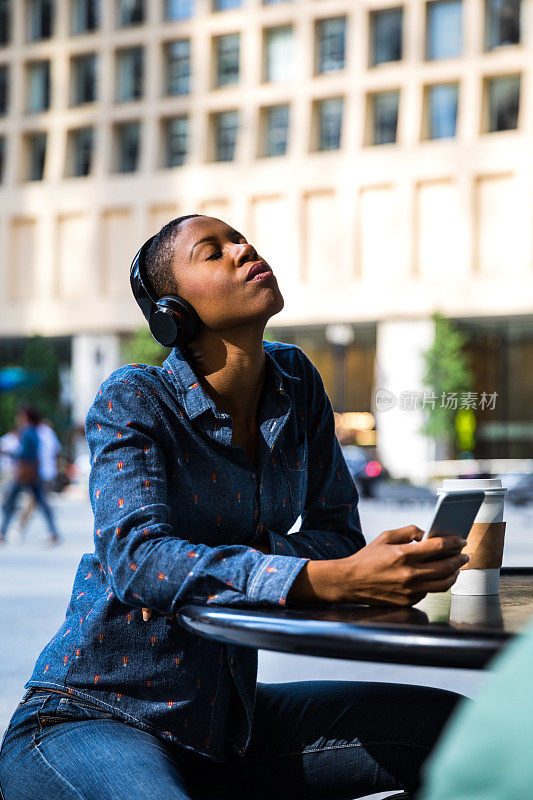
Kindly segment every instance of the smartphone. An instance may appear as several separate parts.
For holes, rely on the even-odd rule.
[[[424,537],[428,538],[448,536],[457,536],[466,539],[480,507],[485,497],[485,492],[481,490],[466,490],[462,491],[451,491],[441,494],[438,498],[431,523]]]

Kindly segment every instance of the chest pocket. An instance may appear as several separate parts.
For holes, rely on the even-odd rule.
[[[307,486],[308,451],[306,442],[305,442],[293,449],[287,451],[282,449],[280,453],[284,471],[289,485],[289,494],[292,509],[295,519],[301,514],[304,508]]]

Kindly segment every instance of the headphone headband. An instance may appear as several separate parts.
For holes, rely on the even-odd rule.
[[[146,252],[155,238],[153,235],[140,248],[132,261],[130,269],[130,283],[133,294],[144,316],[148,322],[152,336],[162,345],[166,347],[177,347],[186,345],[198,336],[202,324],[200,318],[194,308],[185,300],[178,295],[169,295],[156,299],[150,291],[149,282],[146,276],[145,265]]]

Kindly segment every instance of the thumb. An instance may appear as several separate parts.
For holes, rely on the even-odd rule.
[[[424,535],[424,531],[420,528],[413,524],[391,530],[387,532],[387,539],[388,543],[396,544],[407,543],[414,541],[420,541]]]
[[[143,621],[148,621],[150,618],[152,614],[152,610],[148,608],[144,607],[142,609],[142,613]]]

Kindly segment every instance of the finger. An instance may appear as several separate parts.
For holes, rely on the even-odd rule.
[[[459,574],[460,570],[458,570],[450,576],[446,578],[437,580],[430,580],[416,586],[416,593],[443,592],[448,591],[455,582]]]
[[[414,576],[410,584],[417,589],[419,583],[434,580],[443,579],[451,575],[467,563],[471,558],[465,554],[459,554],[447,558],[441,559],[418,566],[414,568]]]
[[[152,610],[148,608],[143,607],[142,609],[142,613],[143,621],[148,621],[150,618],[152,614]]]
[[[420,541],[423,535],[424,531],[413,524],[401,528],[385,531],[382,535],[387,543],[396,544],[406,543],[414,541]]]
[[[433,537],[420,542],[409,551],[411,556],[421,560],[433,557],[445,557],[460,552],[466,545],[466,540],[456,536],[448,536],[444,537]]]

